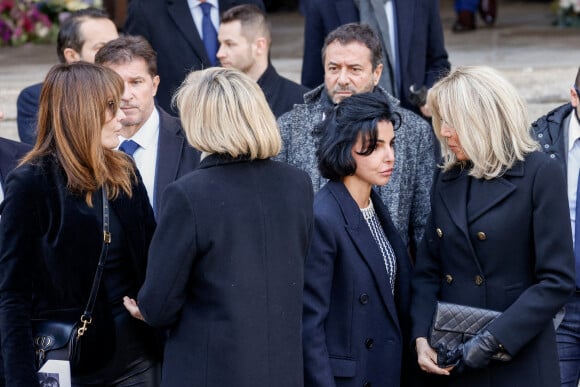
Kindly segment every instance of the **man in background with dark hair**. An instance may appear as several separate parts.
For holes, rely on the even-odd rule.
[[[220,47],[217,53],[217,57],[223,67],[236,69],[241,71],[257,82],[263,91],[273,113],[277,117],[292,109],[295,103],[303,103],[303,96],[309,89],[279,75],[270,62],[271,26],[264,12],[254,5],[247,4],[234,7],[223,13],[218,35]]]
[[[164,81],[160,83],[157,98],[159,106],[173,114],[177,114],[171,105],[171,97],[189,72],[218,65],[216,54],[218,49],[217,32],[219,28],[220,15],[228,9],[241,4],[254,4],[265,10],[263,0],[130,0],[124,31],[128,34],[143,36],[151,45],[158,55],[159,76]]]
[[[579,67],[574,84],[569,90],[570,102],[556,108],[540,118],[531,125],[537,141],[541,144],[541,149],[561,165],[563,172],[567,177],[568,197],[576,267],[576,291],[565,306],[563,318],[556,331],[560,365],[562,387],[577,387],[580,380],[580,202],[579,177],[580,167],[580,69]]]
[[[72,13],[62,24],[59,31],[57,41],[57,55],[60,63],[70,63],[78,61],[94,62],[95,53],[106,43],[118,37],[117,29],[104,11],[93,8],[86,8]],[[36,131],[37,115],[39,107],[40,92],[42,87],[42,82],[22,89],[17,100],[17,124],[20,140],[25,143],[34,144],[36,140]]]

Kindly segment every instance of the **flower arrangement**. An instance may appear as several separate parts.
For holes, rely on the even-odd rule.
[[[575,26],[580,26],[580,0],[554,0],[553,5],[557,15],[557,19],[555,24],[562,27]]]
[[[44,43],[54,41],[57,37],[60,22],[71,12],[89,7],[102,7],[102,0],[0,0],[0,46],[10,45],[15,46],[28,42]]]

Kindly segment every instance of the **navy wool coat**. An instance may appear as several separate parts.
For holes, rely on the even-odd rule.
[[[426,229],[425,237],[418,253],[413,281],[412,317],[414,338],[428,336],[436,300],[490,309],[504,313],[487,327],[513,357],[511,362],[494,362],[487,368],[444,377],[435,377],[428,385],[484,387],[519,386],[560,387],[558,357],[552,319],[567,300],[574,288],[574,260],[565,180],[559,165],[543,153],[534,152],[527,155],[524,162],[518,162],[501,177],[488,180],[471,178],[460,167],[437,174],[432,195],[432,213]]]
[[[440,78],[448,73],[450,65],[444,43],[443,31],[439,14],[439,0],[402,0],[396,1],[397,23],[397,33],[399,52],[399,63],[401,75],[401,86],[398,96],[403,107],[411,109],[417,112],[417,108],[408,102],[409,93],[409,87],[414,84],[418,87],[424,85],[429,88]],[[308,2],[305,18],[304,47],[304,54],[302,70],[302,84],[311,88],[318,87],[324,80],[324,71],[321,54],[321,50],[326,36],[332,31],[342,25],[353,22],[359,22],[359,14],[354,0],[318,0]]]
[[[303,333],[305,387],[364,386],[391,386],[408,385],[400,381],[408,341],[411,263],[405,246],[391,220],[388,211],[377,194],[373,192],[371,198],[378,217],[397,258],[397,277],[394,297],[391,290],[383,257],[357,204],[341,182],[329,182],[316,194],[314,207],[315,217],[314,235],[305,266]]]
[[[167,111],[176,114],[171,105],[171,97],[189,72],[205,69],[211,66],[202,40],[195,25],[187,1],[179,0],[131,0],[129,4],[124,32],[131,35],[139,35],[147,39],[157,54],[158,72],[161,80],[156,97],[160,106]],[[228,9],[238,5],[249,3],[264,9],[263,0],[218,0],[220,14]]]
[[[161,386],[170,387],[221,387],[225,386],[248,387],[262,386],[299,387],[303,385],[301,336],[301,319],[303,284],[303,264],[309,243],[312,224],[312,186],[307,174],[286,164],[269,160],[250,160],[222,155],[211,155],[202,160],[199,168],[168,186],[162,201],[158,230],[153,239],[149,255],[149,265],[145,282],[137,297],[144,319],[153,326],[168,327],[169,335],[166,343]]]

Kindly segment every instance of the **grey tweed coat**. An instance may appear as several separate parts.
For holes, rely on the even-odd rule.
[[[399,100],[387,94],[402,119],[401,127],[395,132],[395,165],[393,174],[388,184],[377,189],[381,198],[388,208],[393,221],[407,247],[412,239],[415,246],[419,245],[430,210],[430,190],[435,169],[434,150],[434,140],[431,127],[427,122],[416,114],[399,106]],[[316,193],[327,181],[319,174],[315,152],[317,141],[313,134],[314,127],[324,119],[324,111],[330,102],[323,84],[304,95],[305,104],[298,104],[290,111],[281,116],[278,120],[283,146],[281,153],[277,156],[277,160],[284,161],[305,171],[310,175]]]

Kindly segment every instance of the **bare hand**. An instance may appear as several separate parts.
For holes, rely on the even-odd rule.
[[[132,317],[140,320],[145,321],[141,313],[137,303],[134,299],[125,296],[123,299],[124,308],[125,307]]]
[[[439,375],[450,375],[450,371],[454,368],[452,367],[444,368],[440,368],[437,364],[437,353],[430,346],[426,338],[422,337],[416,339],[416,348],[418,356],[418,362],[419,366],[424,372],[431,373]]]

